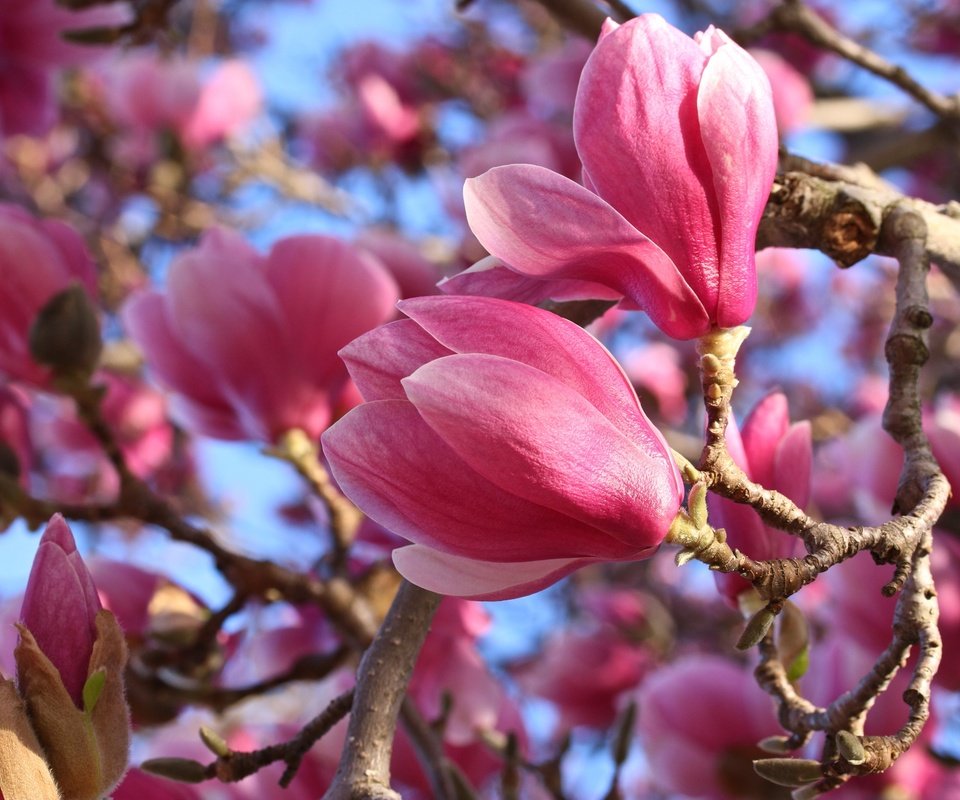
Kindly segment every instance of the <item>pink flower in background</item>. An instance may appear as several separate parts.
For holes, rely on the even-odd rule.
[[[67,399],[51,397],[35,404],[31,425],[36,448],[41,457],[50,495],[64,502],[81,502],[92,498],[113,499],[119,490],[119,478],[93,434],[77,417],[74,404]],[[112,431],[130,470],[138,477],[149,480],[170,463],[173,453],[174,431],[167,417],[167,403],[162,394],[137,378],[101,369],[94,375],[94,382],[106,389],[102,407],[104,418]]]
[[[200,84],[196,62],[182,57],[163,58],[157,53],[145,51],[132,51],[117,56],[102,68],[106,107],[120,126],[145,131],[180,130],[188,123],[200,97]]]
[[[654,783],[661,789],[687,796],[715,800],[735,800],[746,796],[767,797],[771,785],[754,773],[751,759],[765,757],[755,744],[766,737],[780,733],[772,700],[756,685],[750,669],[712,655],[696,655],[679,659],[648,676],[638,692],[638,730]]]
[[[559,47],[534,57],[529,61],[520,77],[521,85],[531,111],[544,119],[557,119],[567,122],[572,118],[577,90],[581,74],[592,49],[588,42],[578,37],[570,37]]]
[[[371,332],[341,351],[366,402],[350,412],[323,436],[324,451],[342,490],[374,520],[416,543],[393,552],[398,569],[410,580],[433,591],[467,597],[500,599],[532,593],[589,562],[646,558],[662,540],[677,512],[684,489],[669,448],[647,419],[628,380],[608,352],[580,327],[540,309],[490,298],[438,297],[403,301],[399,307],[409,317]]]
[[[49,370],[33,361],[29,349],[29,332],[38,312],[56,294],[74,283],[80,284],[92,298],[96,296],[96,273],[94,264],[79,234],[69,226],[56,220],[39,220],[17,206],[0,204],[0,301],[0,376],[29,383],[42,388],[50,382]]]
[[[121,312],[129,333],[144,351],[148,365],[160,383],[175,393],[171,401],[173,413],[193,432],[217,438],[272,441],[291,428],[301,428],[314,438],[327,426],[348,376],[336,351],[357,336],[391,318],[398,293],[396,284],[377,259],[338,239],[316,235],[295,236],[278,241],[266,256],[261,256],[236,233],[215,228],[205,234],[198,247],[180,254],[171,265],[166,293],[151,289],[136,293]]]
[[[57,669],[69,694],[77,706],[81,707],[81,690],[87,678],[89,662],[96,636],[94,618],[102,607],[90,573],[77,551],[73,536],[63,517],[58,514],[51,519],[44,532],[34,560],[21,608],[21,621],[37,641],[38,646]]]
[[[841,436],[828,442],[817,451],[812,486],[814,500],[825,516],[850,515],[863,524],[880,524],[889,518],[903,463],[903,451],[882,427],[880,412],[862,418]]]
[[[652,666],[652,655],[640,645],[626,641],[610,626],[588,631],[564,631],[551,635],[541,647],[535,657],[511,670],[523,692],[548,700],[555,705],[559,713],[559,724],[562,731],[580,725],[603,729],[612,724],[617,716],[620,697],[627,691],[636,687]]]
[[[777,53],[759,48],[749,50],[750,55],[760,64],[770,81],[777,124],[781,133],[788,134],[803,126],[809,117],[814,101],[814,94],[808,79]]]
[[[58,68],[79,65],[100,56],[105,48],[73,44],[62,37],[66,31],[120,24],[128,19],[129,9],[122,3],[75,12],[61,6],[54,0],[0,0],[0,131],[0,135],[26,134],[36,136],[46,133],[56,120],[57,112],[54,79]]]
[[[687,401],[686,396],[687,376],[680,364],[680,353],[673,345],[660,342],[654,342],[641,345],[627,352],[621,359],[624,370],[634,385],[648,392],[656,401],[657,409],[664,420],[675,425],[682,423],[687,413]]]
[[[0,449],[7,449],[6,455],[0,454],[0,471],[14,465],[10,463],[10,455],[14,459],[19,473],[18,477],[22,487],[27,485],[29,473],[34,460],[33,449],[29,428],[29,415],[30,400],[28,395],[16,386],[0,384]]]
[[[647,312],[663,331],[676,338],[694,338],[713,328],[739,325],[751,315],[756,299],[755,235],[777,166],[777,134],[770,85],[760,66],[722,32],[712,28],[692,40],[657,16],[649,13],[620,26],[608,21],[582,75],[576,102],[574,132],[586,187],[532,164],[500,167],[466,183],[464,190],[468,221],[479,241],[508,267],[521,275],[551,281],[574,279],[602,284],[623,295],[630,304]]]
[[[259,81],[250,66],[240,59],[231,59],[219,65],[202,87],[197,103],[190,116],[179,132],[186,148],[202,148],[242,131],[262,112],[263,98]]]
[[[783,393],[773,392],[759,402],[748,416],[741,432],[732,418],[727,429],[727,447],[732,457],[751,480],[767,488],[781,492],[803,509],[810,500],[812,453],[811,427],[808,421],[790,424],[787,400]],[[755,559],[790,558],[802,553],[802,543],[798,538],[766,525],[753,508],[720,497],[711,497],[709,503],[715,526],[725,528],[729,545]],[[714,574],[719,588],[728,600],[735,601],[738,594],[751,587],[749,583],[735,574]]]
[[[439,293],[436,285],[441,277],[437,267],[424,256],[418,247],[398,232],[388,229],[371,227],[363,230],[356,240],[356,244],[370,252],[380,260],[397,282],[401,299]]]

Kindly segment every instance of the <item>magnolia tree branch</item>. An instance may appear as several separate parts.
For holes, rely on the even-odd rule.
[[[738,40],[753,40],[771,31],[798,34],[820,48],[834,53],[895,85],[940,117],[954,121],[960,119],[960,99],[942,95],[926,88],[916,80],[902,67],[888,61],[868,48],[841,33],[800,0],[785,0],[773,8],[768,16],[752,29],[737,33]]]
[[[323,800],[399,800],[400,796],[390,788],[390,760],[397,719],[414,665],[441,597],[404,581],[379,632],[361,661],[346,743],[335,777]]]

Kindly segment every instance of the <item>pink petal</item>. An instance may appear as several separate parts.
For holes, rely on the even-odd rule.
[[[691,338],[707,331],[711,324],[702,303],[665,253],[604,200],[565,177],[533,165],[512,165],[493,169],[464,183],[464,199],[469,226],[486,249],[521,274],[548,279],[574,279],[601,284],[631,299],[640,308],[646,311],[660,328],[675,338]],[[692,223],[685,220],[680,230],[687,236]]]
[[[464,597],[476,600],[504,600],[532,594],[550,585],[583,566],[596,562],[591,559],[552,559],[512,563],[482,561],[442,552],[422,545],[411,545],[393,550],[394,563],[400,573],[409,581],[421,587],[440,594]]]
[[[659,545],[680,504],[672,462],[659,447],[654,453],[641,449],[620,432],[588,400],[553,377],[533,367],[497,356],[471,354],[450,356],[427,364],[402,382],[409,398],[432,429],[472,468],[503,490],[603,530],[634,550]],[[584,555],[600,555],[595,551],[585,551]]]
[[[789,410],[786,396],[780,392],[772,392],[762,399],[751,411],[743,427],[742,440],[747,462],[740,466],[746,469],[752,480],[770,488],[775,488],[774,479],[774,466],[775,454],[789,426]]]
[[[661,435],[644,414],[632,385],[617,362],[599,342],[577,325],[548,312],[523,305],[487,298],[456,297],[452,298],[421,298],[399,302],[399,308],[444,346],[457,353],[480,353],[499,356],[531,366],[555,378],[586,399],[622,433],[644,452],[667,454],[668,448]],[[682,493],[680,478],[676,475],[676,488],[678,498]]]
[[[696,103],[697,89],[707,58],[695,42],[654,14],[646,14],[620,26],[601,40],[585,66],[578,91],[574,119],[574,131],[578,152],[598,193],[667,254],[712,317],[718,304],[718,233],[721,221],[715,203],[712,173],[701,139]]]
[[[405,400],[406,396],[400,381],[425,363],[453,353],[412,320],[403,319],[379,327],[359,337],[342,349],[340,354],[365,401],[390,399]]]
[[[805,508],[810,501],[812,465],[812,438],[810,422],[804,421],[792,425],[781,440],[775,454],[773,469],[773,483],[776,488],[792,500],[801,508]]]
[[[163,385],[183,396],[178,402],[191,411],[186,416],[194,422],[203,417],[236,419],[234,412],[214,381],[210,380],[210,370],[188,351],[170,327],[164,295],[152,290],[143,290],[131,296],[121,310],[122,319],[129,334],[144,351],[149,369]],[[191,425],[190,430],[213,436],[218,435],[206,425],[197,426]],[[219,422],[214,429],[222,427]]]
[[[631,549],[609,536],[553,510],[532,503],[506,491],[475,472],[424,422],[413,405],[407,401],[384,400],[360,405],[323,433],[322,447],[340,488],[374,521],[414,542],[470,558],[501,562],[597,556],[622,559]]]
[[[771,188],[778,161],[778,138],[770,84],[760,66],[744,51],[717,30],[716,35],[726,41],[709,59],[702,75],[697,103],[703,147],[709,160],[720,223],[719,295],[716,316],[719,327],[732,327],[743,323],[753,311],[757,293],[755,255],[756,230]]]
[[[271,285],[293,343],[295,367],[318,385],[344,381],[347,372],[336,352],[358,336],[376,327],[393,316],[395,303],[399,297],[398,286],[378,259],[350,244],[328,236],[302,235],[285,238],[277,242],[268,255],[265,272],[267,282]]]
[[[444,294],[494,297],[534,305],[550,300],[562,302],[571,300],[596,299],[621,300],[621,294],[601,284],[573,279],[552,280],[535,278],[513,271],[494,257],[489,256],[463,271],[442,281],[437,285]]]

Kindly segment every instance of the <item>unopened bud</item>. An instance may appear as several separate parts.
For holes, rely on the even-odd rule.
[[[821,762],[809,759],[775,758],[757,760],[753,762],[755,772],[765,779],[780,786],[795,787],[820,780],[823,776]]]
[[[769,631],[772,624],[776,617],[776,613],[767,605],[753,616],[747,624],[741,636],[736,645],[737,649],[742,650],[747,650],[759,643],[766,635]]]
[[[142,763],[140,768],[144,771],[169,779],[185,783],[199,783],[208,779],[205,766],[199,762],[184,758],[172,757],[162,757],[148,760]]]
[[[96,310],[85,290],[78,284],[73,284],[55,295],[41,308],[30,329],[29,344],[31,355],[39,363],[49,367],[59,377],[78,375],[87,379],[97,366],[102,347],[102,343]]]
[[[861,740],[853,734],[847,731],[839,731],[835,737],[835,741],[838,752],[844,760],[853,765],[863,764],[866,760],[866,753]]]
[[[789,753],[792,749],[789,744],[791,738],[784,736],[771,736],[762,740],[758,743],[758,747],[766,752],[779,755]]]
[[[228,757],[232,752],[225,740],[217,733],[204,725],[199,728],[199,735],[201,740],[208,749],[219,758]]]

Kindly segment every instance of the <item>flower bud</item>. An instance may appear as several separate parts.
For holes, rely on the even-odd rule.
[[[88,379],[96,367],[102,348],[99,324],[96,312],[85,290],[79,284],[74,283],[54,296],[41,308],[30,329],[29,338],[30,353],[36,361],[51,368],[57,377],[80,376]]]

